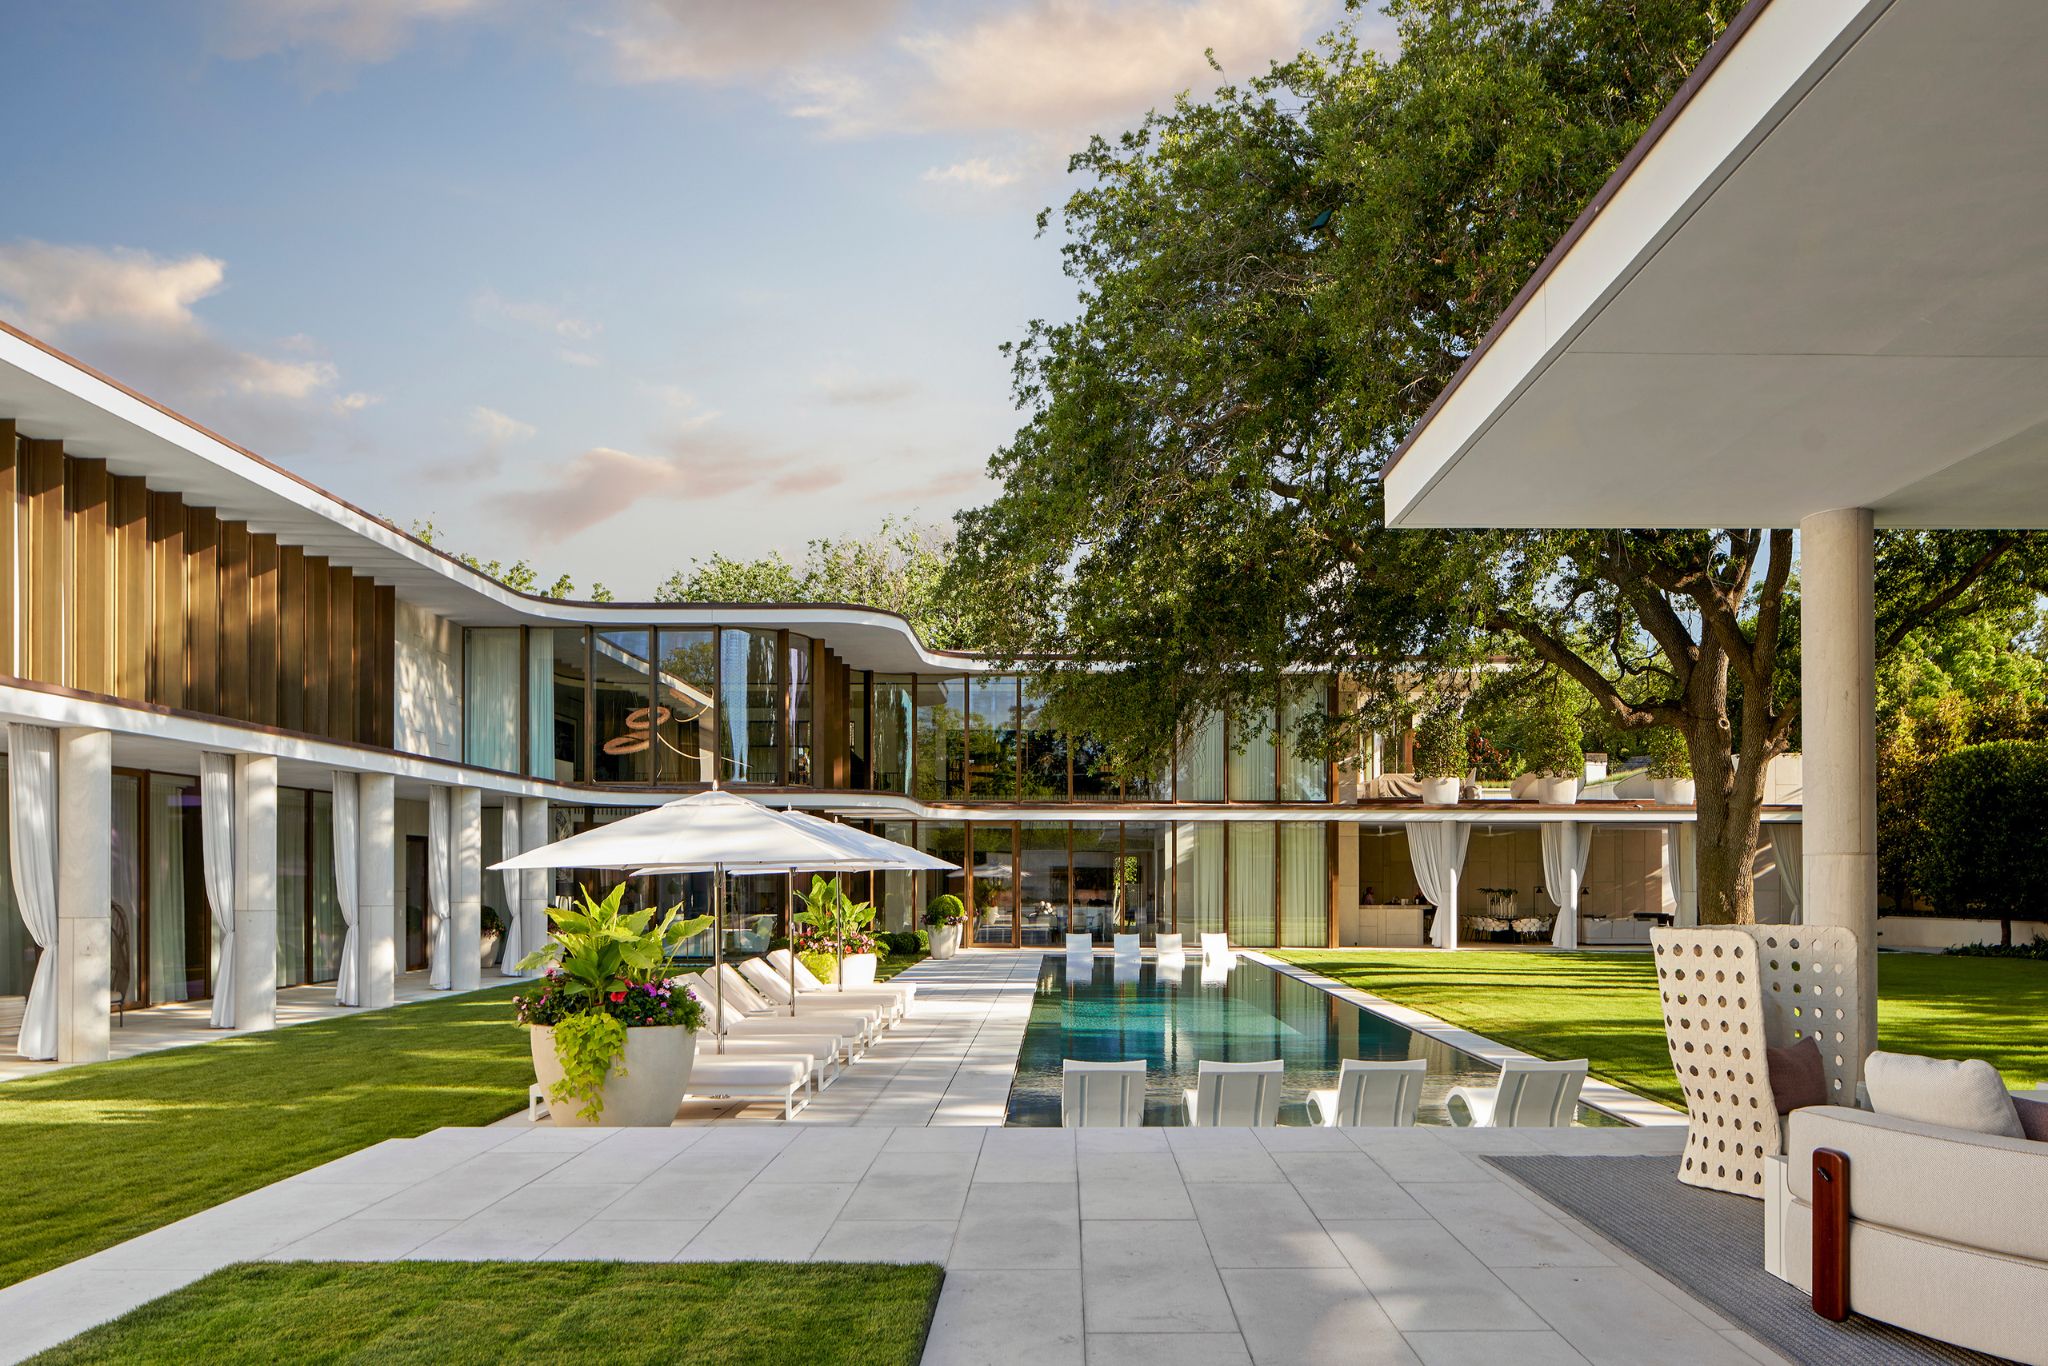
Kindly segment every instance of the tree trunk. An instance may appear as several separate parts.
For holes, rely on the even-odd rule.
[[[1749,737],[1747,728],[1739,757],[1724,707],[1708,707],[1708,715],[1690,717],[1684,729],[1696,782],[1696,887],[1700,924],[1755,924],[1754,861],[1760,839],[1760,816],[1769,756],[1762,744]]]

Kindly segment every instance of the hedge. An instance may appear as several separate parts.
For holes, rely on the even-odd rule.
[[[1939,913],[1996,918],[2029,918],[2048,903],[2048,859],[2042,856],[2041,826],[2048,809],[2048,742],[2000,741],[1963,748],[1934,762],[1930,768],[1923,811],[1926,835],[1915,868],[1919,887]]]

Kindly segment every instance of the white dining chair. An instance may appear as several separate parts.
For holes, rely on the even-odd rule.
[[[1283,1060],[1234,1063],[1198,1060],[1198,1087],[1183,1092],[1190,1127],[1271,1127],[1276,1125],[1284,1073]]]
[[[1130,1127],[1142,1125],[1145,1094],[1146,1066],[1144,1059],[1096,1062],[1067,1059],[1063,1061],[1062,1127]]]
[[[1319,1124],[1329,1127],[1408,1127],[1415,1123],[1427,1061],[1422,1059],[1387,1061],[1343,1059],[1337,1088],[1309,1092],[1310,1115]]]
[[[1155,953],[1160,958],[1184,956],[1183,937],[1180,933],[1160,933],[1155,936]]]
[[[1138,957],[1141,953],[1141,935],[1134,933],[1129,934],[1120,933],[1113,935],[1113,952],[1118,957]]]
[[[1070,955],[1093,955],[1094,943],[1091,935],[1084,933],[1068,933],[1065,938],[1065,952]]]
[[[1465,1127],[1569,1127],[1588,1068],[1588,1060],[1542,1061],[1531,1059],[1510,1059],[1503,1062],[1500,1077],[1493,1088],[1455,1087],[1446,1101],[1453,1124]]]
[[[1200,935],[1201,954],[1206,961],[1219,961],[1227,964],[1234,963],[1235,956],[1229,945],[1227,934],[1206,932]]]

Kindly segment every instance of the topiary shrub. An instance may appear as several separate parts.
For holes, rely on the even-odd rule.
[[[1417,779],[1463,777],[1469,765],[1467,734],[1469,727],[1455,708],[1441,707],[1423,716],[1417,726],[1413,761],[1414,775]]]
[[[1643,752],[1649,757],[1648,775],[1651,779],[1666,780],[1679,780],[1691,778],[1690,757],[1684,736],[1674,728],[1666,726],[1656,726],[1644,733],[1642,743]]]
[[[2002,741],[1967,747],[1939,759],[1931,765],[1922,810],[1926,833],[1916,864],[1917,885],[1939,913],[2005,919],[2032,919],[2048,899],[2048,860],[2041,857],[2039,829],[2043,811],[2048,811],[2048,742]]]
[[[923,919],[926,926],[937,926],[966,921],[967,913],[964,904],[959,896],[948,893],[933,898],[924,912]]]
[[[1540,776],[1559,778],[1576,777],[1584,771],[1583,733],[1574,698],[1566,688],[1560,685],[1547,688],[1536,701],[1527,722],[1523,759],[1528,771]]]

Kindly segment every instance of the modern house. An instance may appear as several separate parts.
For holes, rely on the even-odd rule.
[[[962,875],[872,874],[887,927],[909,928],[928,897],[953,889],[971,907],[973,943],[990,948],[1057,944],[1070,929],[1108,936],[1119,889],[1126,926],[1224,932],[1243,945],[1422,944],[1427,912],[1411,855],[1422,826],[1459,826],[1450,894],[1463,916],[1484,917],[1514,889],[1520,919],[1549,923],[1558,899],[1545,891],[1545,825],[1581,830],[1586,942],[1640,942],[1639,916],[1686,915],[1680,848],[1691,809],[1620,798],[1552,808],[1504,796],[1445,809],[1374,795],[1380,745],[1349,766],[1303,760],[1286,739],[1296,708],[1352,705],[1343,681],[1306,688],[1260,724],[1208,725],[1155,781],[1122,783],[1090,742],[1044,726],[1029,684],[966,655],[933,651],[896,615],[843,605],[575,603],[521,594],[17,331],[0,328],[0,717],[5,724],[9,872],[0,881],[0,1022],[26,1056],[78,1060],[106,1055],[112,1010],[212,997],[215,1026],[260,1030],[273,1021],[278,989],[332,981],[343,1004],[390,1003],[398,974],[432,968],[434,985],[463,989],[496,972],[484,911],[528,948],[544,934],[543,907],[579,879],[482,871],[500,857],[709,784],[863,823],[960,864]],[[787,901],[786,880],[738,879],[727,928],[735,949],[766,939]],[[666,878],[637,894],[709,908],[708,876]],[[1776,890],[1766,846],[1762,903],[1791,918],[1797,886]],[[1790,791],[1769,819],[1789,829],[1799,816]]]

